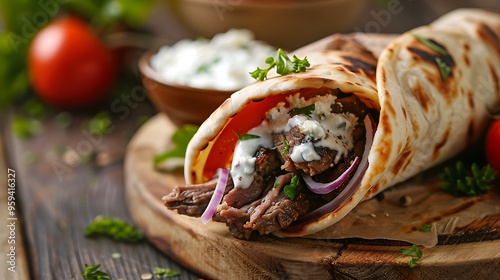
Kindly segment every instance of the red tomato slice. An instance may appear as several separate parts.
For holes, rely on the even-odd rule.
[[[486,154],[487,160],[491,167],[497,171],[500,175],[500,120],[496,120],[490,125],[486,138]]]
[[[286,102],[286,97],[287,97],[298,92],[296,91],[290,91],[270,96],[262,100],[254,101],[250,102],[237,114],[231,119],[223,130],[219,134],[209,154],[204,166],[203,175],[206,178],[212,178],[219,167],[227,167],[232,159],[233,152],[238,139],[235,133],[242,134],[247,133],[250,129],[259,125],[266,117],[266,112],[275,107],[280,102]],[[300,89],[301,96],[307,99],[319,94],[319,89]]]

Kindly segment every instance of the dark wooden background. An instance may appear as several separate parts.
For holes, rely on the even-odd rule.
[[[13,274],[6,270],[5,253],[0,256],[0,279],[80,279],[85,264],[101,264],[101,270],[108,272],[112,279],[140,279],[157,267],[171,268],[181,273],[176,279],[198,279],[198,276],[185,269],[164,255],[146,241],[136,244],[131,244],[113,241],[107,238],[86,238],[83,233],[86,226],[98,215],[116,217],[132,223],[124,198],[124,176],[123,163],[125,150],[128,142],[138,128],[142,119],[157,114],[144,94],[140,94],[142,86],[138,82],[123,90],[128,99],[116,98],[121,110],[110,110],[113,128],[111,133],[97,137],[89,137],[86,131],[86,123],[96,112],[74,113],[70,127],[64,129],[58,128],[55,119],[57,112],[52,112],[41,119],[42,131],[31,139],[20,139],[11,133],[12,119],[23,112],[20,108],[14,107],[3,113],[1,122],[5,164],[2,168],[2,193],[6,181],[3,171],[8,167],[16,169],[17,181],[16,197],[18,220],[17,272]],[[402,11],[385,22],[376,19],[376,15],[388,1],[371,1],[365,17],[359,19],[356,29],[366,32],[400,32],[431,21],[444,11],[427,5],[433,1],[421,1],[401,0]],[[186,36],[186,31],[172,19],[169,13],[162,12],[163,6],[159,6],[146,26],[166,40],[175,41]],[[94,160],[78,163],[78,155],[91,151],[95,156]],[[5,199],[2,195],[1,209],[6,209]],[[113,253],[119,253],[122,257],[112,258]],[[371,30],[377,25],[379,30]],[[67,151],[61,155],[62,149]],[[9,233],[0,231],[4,235]]]

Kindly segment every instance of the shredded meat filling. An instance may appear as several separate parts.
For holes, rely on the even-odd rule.
[[[341,192],[348,180],[338,189],[328,194],[320,195],[312,193],[301,180],[293,191],[297,193],[292,200],[284,190],[290,184],[294,175],[305,173],[310,174],[317,182],[329,182],[340,176],[350,165],[356,156],[361,157],[364,152],[365,138],[365,129],[362,121],[358,121],[353,131],[354,147],[349,153],[347,157],[343,157],[337,164],[333,164],[337,152],[321,147],[314,148],[322,159],[308,162],[295,163],[289,158],[287,151],[302,142],[305,136],[295,128],[285,132],[273,134],[274,149],[260,148],[256,154],[256,161],[254,179],[248,188],[235,188],[231,176],[226,187],[225,194],[212,219],[214,221],[225,223],[233,236],[243,239],[249,239],[255,231],[261,234],[268,234],[289,226],[306,213],[313,210],[331,200]],[[181,214],[199,217],[206,208],[215,188],[216,179],[203,184],[186,186],[177,186],[164,198],[165,204],[169,209],[175,209]],[[369,109],[355,95],[340,95],[337,100],[343,105],[335,104],[331,107],[333,113],[352,113],[360,120],[364,119]]]

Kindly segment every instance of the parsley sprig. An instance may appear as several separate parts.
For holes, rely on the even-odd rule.
[[[253,134],[239,134],[236,132],[234,132],[240,141],[243,141],[252,139],[256,139],[261,138],[261,136]]]
[[[292,108],[290,111],[290,113],[293,115],[303,114],[304,115],[311,116],[315,109],[315,105],[314,103],[312,104],[304,107],[300,107]]]
[[[154,166],[158,166],[161,163],[169,159],[174,158],[184,158],[188,144],[191,139],[198,130],[199,126],[193,125],[184,125],[179,128],[173,133],[171,137],[171,142],[176,146],[168,150],[159,154],[155,155],[153,162]]]
[[[299,185],[299,177],[298,175],[294,175],[291,180],[290,183],[285,186],[283,190],[286,195],[291,199],[295,199],[298,190],[297,189]]]
[[[306,57],[300,59],[294,55],[293,60],[289,58],[285,51],[280,48],[277,51],[275,57],[268,57],[265,61],[266,64],[268,64],[268,67],[264,69],[258,68],[250,73],[253,78],[261,81],[267,79],[267,75],[270,70],[276,67],[276,72],[281,75],[286,75],[292,73],[306,72],[306,68],[310,66],[310,64]]]
[[[174,270],[169,268],[165,268],[157,267],[155,268],[154,269],[154,275],[161,276],[166,278],[178,276],[180,275],[180,272]]]
[[[445,57],[449,58],[452,60],[450,55],[446,49],[438,44],[432,40],[419,35],[418,34],[410,33],[413,37],[420,41],[423,44],[429,48],[436,52],[444,58]],[[451,70],[451,65],[448,65],[445,60],[438,56],[436,56],[434,60],[434,61],[438,67],[439,70],[441,75],[442,80],[444,83],[451,73],[452,69]]]
[[[97,264],[93,266],[88,266],[90,265],[85,264],[85,268],[83,273],[81,274],[84,278],[86,280],[110,280],[110,279],[107,273],[99,270],[100,264]]]
[[[496,171],[487,165],[481,169],[476,163],[472,164],[470,172],[468,172],[463,162],[458,161],[454,168],[450,167],[446,167],[443,172],[439,173],[439,178],[445,182],[441,189],[457,197],[465,196],[470,197],[486,194],[493,186],[492,182],[496,176]]]
[[[423,254],[423,252],[416,246],[418,245],[414,245],[409,249],[400,249],[400,253],[406,256],[411,256],[412,258],[409,263],[409,266],[412,268],[416,266],[418,261],[422,258]]]
[[[143,239],[143,235],[141,231],[133,227],[126,222],[118,218],[98,216],[95,220],[90,223],[85,230],[85,236],[90,237],[100,235],[111,237],[113,240],[122,241],[133,242],[137,242]]]

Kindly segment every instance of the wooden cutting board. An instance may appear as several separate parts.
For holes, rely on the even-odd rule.
[[[130,213],[135,222],[142,230],[150,242],[169,257],[200,275],[210,279],[406,279],[500,279],[500,215],[493,215],[462,228],[441,239],[442,243],[431,248],[422,248],[423,257],[414,268],[409,268],[410,257],[400,254],[400,248],[409,248],[411,244],[386,240],[373,241],[356,239],[332,240],[297,238],[279,238],[272,236],[257,236],[249,241],[232,238],[224,224],[212,222],[203,225],[199,219],[180,215],[166,208],[160,198],[169,192],[173,186],[184,183],[182,172],[169,173],[156,171],[153,167],[153,156],[171,147],[170,137],[176,128],[163,114],[158,114],[142,127],[136,134],[127,148],[125,167],[126,197]]]

